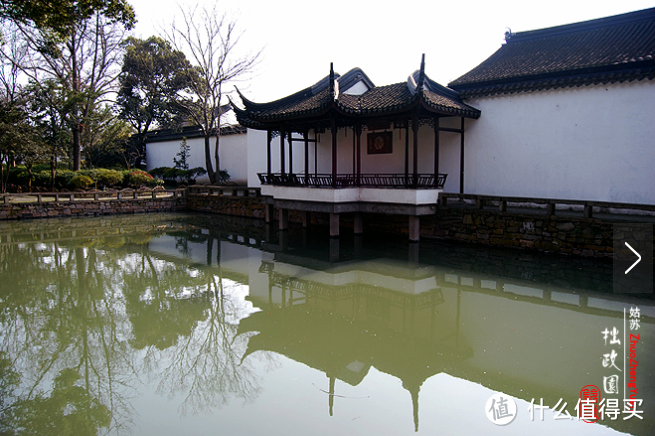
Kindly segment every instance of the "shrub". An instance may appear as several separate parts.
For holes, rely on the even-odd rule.
[[[77,174],[74,172],[67,169],[60,170],[56,170],[55,177],[55,184],[59,189],[67,187],[71,185],[71,181]]]
[[[89,177],[85,175],[78,174],[73,177],[70,181],[69,186],[74,189],[85,189],[93,185],[94,185],[94,180]]]
[[[127,184],[132,187],[137,188],[143,186],[155,185],[156,182],[153,176],[144,171],[138,170],[133,170],[127,173]]]
[[[223,183],[227,182],[230,178],[230,176],[227,170],[219,170],[217,179],[217,183]]]
[[[97,169],[95,175],[95,179],[97,183],[98,187],[102,188],[107,187],[117,187],[122,185],[124,178],[123,172],[114,170],[106,169]]]
[[[51,171],[40,171],[33,173],[33,181],[32,186],[39,187],[50,188],[51,182]]]
[[[175,168],[167,167],[159,167],[150,171],[150,174],[155,177],[163,180],[167,182],[175,182],[179,174],[179,170]]]

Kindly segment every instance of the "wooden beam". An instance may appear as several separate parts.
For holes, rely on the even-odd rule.
[[[288,139],[289,141],[300,142],[305,142],[304,136],[303,138],[293,138],[293,137]],[[307,142],[308,142],[312,143],[317,141],[314,139],[309,139],[308,137]]]
[[[462,129],[456,128],[441,127],[440,126],[439,131],[444,132],[458,133],[462,133],[463,131]]]

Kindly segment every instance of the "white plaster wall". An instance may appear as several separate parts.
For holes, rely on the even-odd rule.
[[[221,136],[219,146],[220,169],[226,169],[231,177],[231,181],[244,186],[248,180],[247,167],[247,159],[248,155],[247,144],[247,139],[245,134]],[[173,159],[180,150],[181,138],[180,140],[150,143],[146,145],[146,154],[147,170],[162,167],[174,167]],[[205,161],[204,138],[187,139],[187,144],[191,147],[189,163],[190,168],[201,167],[206,168]],[[215,144],[215,138],[211,138],[210,142],[212,153],[212,164],[217,165],[213,156]],[[196,179],[201,184],[209,181],[207,175]]]
[[[465,193],[607,201],[655,204],[655,81],[645,81],[631,83],[585,87],[475,99],[466,102],[481,110],[482,114],[479,120],[466,120],[465,165]]]

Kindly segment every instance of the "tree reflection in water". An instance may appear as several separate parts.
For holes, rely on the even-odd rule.
[[[249,337],[236,335],[240,307],[233,294],[227,293],[219,269],[196,269],[187,262],[163,260],[152,255],[144,245],[163,231],[149,231],[127,235],[96,236],[49,242],[11,242],[0,245],[0,272],[2,279],[0,318],[3,333],[0,337],[0,387],[1,391],[0,431],[9,434],[92,434],[129,431],[132,426],[132,398],[139,380],[155,382],[159,393],[181,398],[180,411],[195,413],[224,405],[231,397],[252,401],[260,391],[259,380],[247,362],[240,362]]]

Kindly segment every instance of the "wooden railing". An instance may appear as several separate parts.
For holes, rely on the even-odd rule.
[[[258,197],[260,194],[260,188],[252,188],[240,186],[229,187],[229,186],[199,185],[192,185],[188,187],[188,195],[200,195],[223,196],[248,197]]]
[[[258,173],[258,177],[263,185],[304,187],[339,188],[360,186],[364,187],[428,189],[442,189],[447,178],[447,174],[438,174],[435,178],[435,174],[419,174],[415,175],[395,174],[362,174],[358,176],[353,174],[338,174],[334,178],[332,174],[304,174]]]
[[[186,188],[181,188],[173,190],[143,188],[136,190],[128,188],[121,190],[114,190],[83,192],[46,192],[24,193],[12,193],[0,194],[0,204],[21,203],[30,203],[65,202],[88,201],[114,201],[132,199],[139,199],[176,198],[186,196]]]
[[[546,216],[554,216],[557,210],[564,211],[582,211],[584,218],[592,218],[595,213],[622,214],[632,214],[639,213],[646,215],[655,216],[655,205],[626,203],[620,203],[596,201],[518,197],[496,196],[469,194],[447,193],[439,193],[439,202],[440,206],[464,206],[482,210],[482,209],[492,207],[501,212],[506,212],[509,207],[529,209],[545,209]],[[453,204],[452,200],[457,200],[459,204]]]

